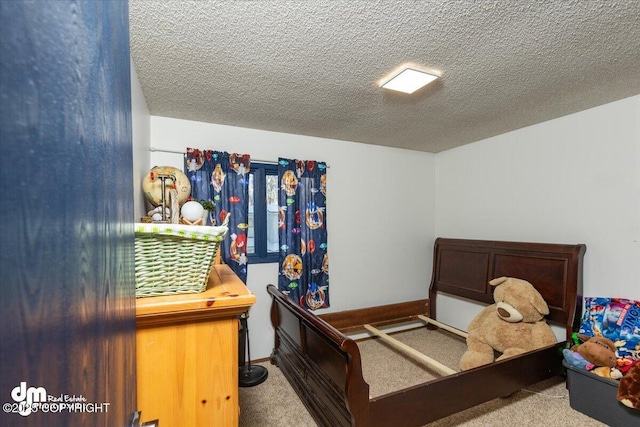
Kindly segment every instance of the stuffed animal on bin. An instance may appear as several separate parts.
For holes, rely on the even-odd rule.
[[[549,312],[548,305],[538,291],[527,281],[520,279],[508,277],[501,277],[489,281],[490,285],[495,287],[493,296],[495,303],[485,308],[473,319],[468,328],[467,345],[467,350],[463,355],[460,362],[460,369],[466,370],[494,362],[494,350],[503,354],[496,360],[500,360],[553,344],[557,342],[555,335],[544,319]]]
[[[609,367],[603,367],[597,367],[590,371],[590,373],[597,375],[604,378],[615,380],[619,380],[623,376],[620,370],[614,367],[613,368]]]
[[[562,350],[562,354],[566,362],[572,365],[589,371],[599,366],[604,366],[610,368],[614,368],[619,360],[616,357],[616,344],[608,338],[596,336],[592,337],[582,334],[578,334],[578,338],[582,344],[575,345],[568,349]]]
[[[635,363],[623,377],[620,381],[617,394],[617,399],[626,406],[640,410],[640,363]]]

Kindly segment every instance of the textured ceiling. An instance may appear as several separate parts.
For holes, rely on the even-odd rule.
[[[130,0],[131,53],[149,109],[153,115],[434,152],[438,152],[640,93],[640,2],[635,0],[599,1],[555,0],[525,1],[451,0],[409,1],[171,1]],[[442,79],[409,96],[380,89],[377,82],[407,61],[442,72]]]

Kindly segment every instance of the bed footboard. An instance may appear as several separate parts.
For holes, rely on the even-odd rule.
[[[272,284],[266,288],[272,297],[271,319],[275,332],[275,346],[270,361],[279,367],[311,414],[319,425],[337,426],[368,425],[369,386],[362,377],[360,353],[356,343],[322,320],[294,304]]]

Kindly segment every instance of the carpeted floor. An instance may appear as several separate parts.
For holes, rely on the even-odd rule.
[[[596,427],[605,425],[571,408],[564,378],[557,377],[538,384],[507,397],[494,400],[429,424],[428,427],[473,426],[511,427],[566,426]],[[265,362],[260,364],[268,369],[269,377],[264,383],[254,387],[240,388],[240,427],[312,427],[316,425],[304,406],[277,367]],[[377,338],[359,342],[365,380],[369,383],[371,396],[377,396],[436,378],[435,373]],[[457,362],[466,348],[465,341],[443,330],[431,331],[422,328],[395,334],[393,337],[457,371]]]

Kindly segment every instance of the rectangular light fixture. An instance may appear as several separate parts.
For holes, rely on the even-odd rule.
[[[380,86],[383,88],[410,94],[425,86],[435,80],[439,78],[439,76],[431,73],[413,68],[407,67]]]

